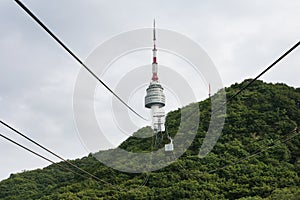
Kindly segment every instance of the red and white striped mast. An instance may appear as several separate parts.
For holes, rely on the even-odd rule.
[[[153,27],[153,46],[154,44],[153,51],[153,55],[152,70],[152,81],[158,81],[158,77],[157,72],[158,72],[157,67],[157,56],[156,41],[156,33],[155,24],[155,20],[154,18]]]

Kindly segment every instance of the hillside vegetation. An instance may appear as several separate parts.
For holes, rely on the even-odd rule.
[[[85,178],[66,171],[55,165],[51,165],[45,168],[11,175],[8,179],[0,182],[0,199],[40,199],[44,200],[63,199],[178,199],[241,199],[245,200],[272,199],[300,199],[300,136],[298,127],[300,123],[300,88],[293,88],[283,84],[273,84],[257,81],[227,105],[226,120],[222,134],[213,150],[204,158],[198,158],[199,149],[208,128],[210,117],[210,99],[198,103],[200,110],[200,121],[197,134],[191,146],[181,157],[166,168],[153,172],[138,174],[125,173],[114,170],[99,162],[91,155],[71,162],[100,178],[106,182],[98,182],[90,178]],[[150,151],[152,138],[139,138],[132,136],[122,143],[119,147],[134,152]],[[166,124],[169,134],[173,136],[177,132],[180,121],[180,109],[168,114]],[[226,90],[227,98],[231,96],[250,80],[246,80],[239,84],[234,84]],[[133,135],[142,134],[149,128],[145,127]],[[67,166],[65,162],[58,163]]]

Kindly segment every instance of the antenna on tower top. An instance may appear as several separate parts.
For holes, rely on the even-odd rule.
[[[157,55],[156,42],[156,33],[155,24],[155,20],[154,18],[153,25],[153,48],[152,52],[153,50],[153,55],[152,70],[152,81],[153,81],[157,82],[158,78],[157,73],[158,72],[157,67],[157,57],[156,53]]]
[[[156,40],[156,36],[155,23],[155,18],[153,21],[153,40],[155,41]]]

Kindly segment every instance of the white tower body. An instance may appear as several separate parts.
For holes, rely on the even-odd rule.
[[[154,45],[153,52],[152,73],[152,78],[149,86],[146,91],[147,91],[147,93],[145,97],[145,107],[151,109],[152,124],[152,128],[156,133],[160,132],[165,131],[165,125],[164,127],[165,119],[165,112],[163,108],[165,105],[165,96],[163,92],[163,88],[158,81],[158,75],[157,60],[156,53],[157,55],[156,43],[155,26],[155,22],[154,20],[153,39]]]

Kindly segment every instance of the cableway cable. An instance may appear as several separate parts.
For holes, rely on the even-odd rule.
[[[285,57],[298,47],[300,45],[300,41],[299,41],[288,50],[277,59],[270,65],[259,74],[247,84],[244,86],[233,95],[226,100],[227,101],[223,103],[223,105],[216,109],[214,112],[216,112],[224,106],[228,104],[231,101],[243,91],[249,87],[251,85],[263,75],[267,72],[272,68]]]
[[[30,138],[18,130],[13,127],[2,120],[0,120],[0,123],[6,127],[24,138],[44,150],[56,157],[65,162],[69,165],[86,174],[96,180],[104,183],[113,186],[112,184],[108,182],[103,180],[96,176],[81,168],[77,166],[71,162],[67,160],[50,150],[39,143]],[[51,162],[50,160],[47,161]],[[14,143],[16,144],[15,141]],[[36,152],[35,154],[37,154]]]
[[[227,99],[224,103],[211,112],[211,116],[215,114],[221,109],[228,104],[236,97],[242,93],[242,91],[243,91],[251,85],[259,78],[273,67],[280,61],[294,50],[300,45],[300,41],[299,41],[294,45],[277,59],[270,65],[265,69],[258,75],[246,85],[239,90],[233,95]],[[184,120],[189,120],[187,119],[193,115],[191,113],[191,115]],[[194,124],[196,125],[191,128],[194,128],[196,126],[198,126],[198,124]]]
[[[74,174],[75,174],[84,178],[88,178],[84,176],[83,175],[76,172],[71,169],[66,167],[47,158],[38,153],[37,153],[34,151],[28,148],[13,140],[5,136],[0,133],[0,136],[5,139],[14,144],[18,146],[35,155],[51,163],[60,167],[61,168],[73,173]]]
[[[276,60],[269,66],[263,71],[253,79],[246,85],[243,87],[236,93],[228,99],[227,98],[227,102],[230,101],[238,95],[244,90],[252,84],[259,78],[273,67],[280,61],[295,49],[300,45],[300,41],[299,41],[294,45],[287,51]]]
[[[81,60],[77,55],[73,52],[56,36],[44,23],[27,8],[21,1],[17,0],[14,1],[29,15],[29,16],[45,30],[55,41],[59,44],[81,65],[95,78],[112,94],[125,106],[135,114],[142,119],[147,121],[147,119],[145,118],[136,111],[130,106],[120,97],[104,82],[85,64]]]
[[[239,95],[246,89],[251,85],[259,78],[273,67],[280,61],[294,50],[300,45],[300,41],[299,41],[294,45],[277,59],[270,65],[265,69],[258,75],[247,84],[236,92],[235,94],[230,97],[223,103],[212,112],[211,115],[213,115],[218,111],[231,102],[233,99]],[[191,118],[192,114],[190,115],[184,120],[187,120],[190,116]],[[197,126],[196,124],[193,128],[196,126]]]

